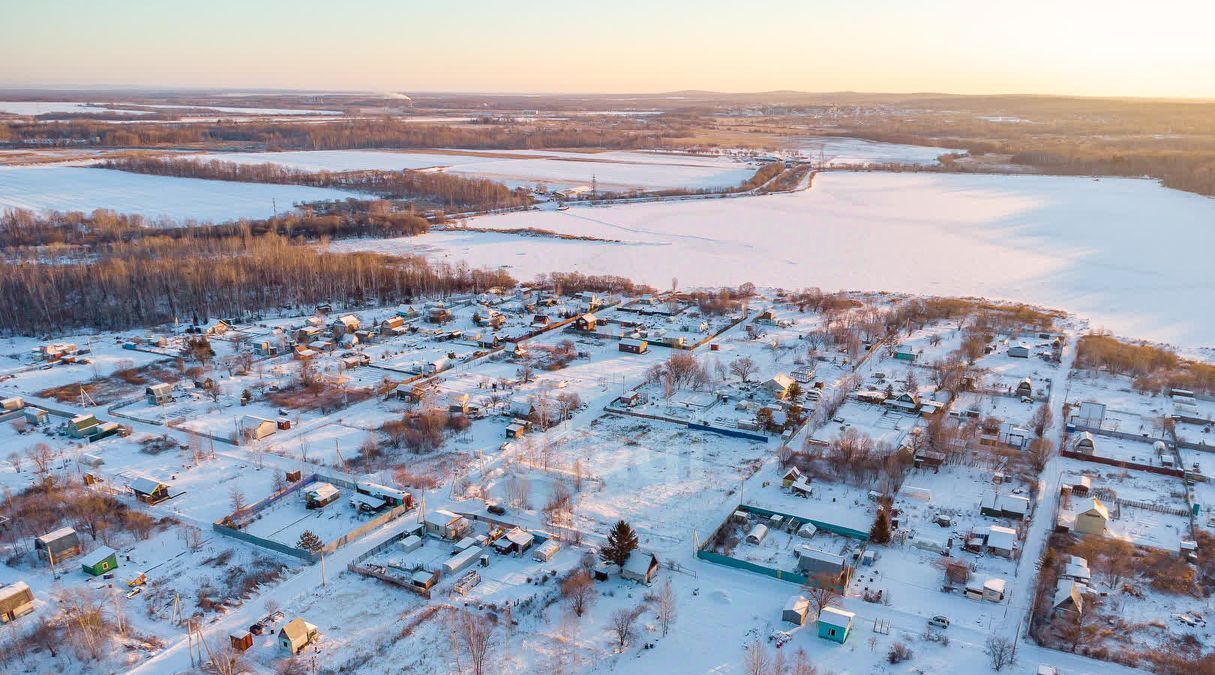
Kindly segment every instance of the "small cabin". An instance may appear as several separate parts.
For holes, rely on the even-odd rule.
[[[648,348],[648,344],[645,340],[635,339],[622,339],[619,343],[618,348],[620,352],[636,354],[642,354],[646,352]]]
[[[0,588],[0,623],[7,623],[30,613],[34,610],[34,596],[29,586],[23,580]]]
[[[252,633],[246,630],[232,632],[229,636],[230,640],[230,644],[233,650],[238,653],[242,653],[253,646],[253,638]]]
[[[300,618],[295,618],[284,626],[279,633],[279,641],[283,648],[293,655],[300,653],[303,649],[316,640],[319,635],[319,631],[315,625],[306,622]]]
[[[593,332],[596,330],[598,323],[597,317],[592,313],[587,313],[577,317],[575,320],[573,325],[576,330],[587,332]]]
[[[340,491],[330,483],[322,482],[311,485],[304,491],[305,503],[307,509],[317,509],[322,508],[335,501],[340,497]]]
[[[850,633],[855,613],[833,607],[824,607],[819,615],[817,623],[817,632],[819,637],[843,644]]]
[[[129,485],[137,500],[147,504],[152,505],[162,502],[170,498],[169,489],[168,485],[147,477],[139,476]]]
[[[659,561],[653,553],[640,551],[634,551],[621,569],[621,577],[630,580],[646,585],[650,585],[659,568]]]
[[[99,576],[107,573],[118,567],[117,553],[114,549],[103,546],[91,552],[82,558],[81,565],[83,571],[94,576]]]
[[[251,440],[260,440],[275,433],[278,428],[274,421],[251,415],[246,415],[241,419],[240,426],[241,437]]]
[[[173,398],[171,384],[164,382],[151,385],[145,388],[145,397],[148,404],[154,406],[163,405],[172,402]]]
[[[53,564],[57,564],[61,561],[80,554],[82,550],[78,535],[74,529],[65,527],[35,538],[35,549],[39,557]]]

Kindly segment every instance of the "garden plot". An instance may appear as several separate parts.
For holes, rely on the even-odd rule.
[[[567,469],[579,461],[585,472],[585,487],[574,496],[574,525],[584,530],[605,531],[616,521],[624,518],[638,530],[644,544],[655,539],[665,542],[689,541],[694,527],[706,532],[717,525],[715,508],[738,490],[742,480],[750,476],[770,450],[769,445],[684,429],[672,424],[607,415],[586,426],[568,431],[553,449],[553,464]]]
[[[811,433],[810,438],[816,441],[828,442],[851,430],[867,435],[877,443],[886,444],[895,449],[901,446],[913,429],[922,426],[924,420],[917,414],[909,414],[891,410],[882,405],[872,404],[849,399],[840,408],[833,420]]]
[[[289,547],[296,547],[302,533],[309,530],[318,536],[322,542],[330,543],[364,524],[368,518],[348,502],[350,490],[339,488],[341,495],[338,500],[322,508],[306,509],[303,490],[294,491],[274,500],[251,516],[241,530],[251,535],[279,543]],[[324,482],[322,477],[317,482]]]
[[[304,462],[340,468],[346,463],[359,458],[369,441],[374,445],[377,441],[375,433],[362,428],[335,422],[309,428],[289,439],[271,444],[269,451],[278,454],[296,458]]]
[[[1094,447],[1092,453],[1097,457],[1107,458],[1139,465],[1144,465],[1162,468],[1180,468],[1180,461],[1174,451],[1168,450],[1162,454],[1156,450],[1153,443],[1150,439],[1138,440],[1131,440],[1095,434],[1092,437]],[[1074,442],[1078,436],[1073,434],[1068,441],[1074,443],[1070,449],[1079,452],[1088,452],[1075,448]]]
[[[1181,541],[1190,539],[1188,508],[1185,499],[1185,487],[1179,478],[1136,471],[1129,471],[1086,464],[1070,459],[1060,459],[1067,471],[1061,478],[1062,486],[1078,483],[1080,475],[1090,476],[1092,488],[1087,496],[1074,495],[1061,499],[1058,521],[1060,528],[1072,529],[1078,513],[1088,508],[1091,496],[1096,496],[1110,512],[1104,531],[1105,536],[1127,541],[1135,545],[1177,552]]]
[[[29,394],[46,389],[113,375],[117,371],[142,367],[167,360],[167,356],[122,348],[125,339],[82,335],[56,338],[55,343],[72,343],[85,352],[78,354],[76,363],[59,362],[50,364],[32,360],[32,352],[46,342],[27,338],[10,338],[0,342],[0,391],[14,390]]]

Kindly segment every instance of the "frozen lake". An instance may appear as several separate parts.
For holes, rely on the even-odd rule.
[[[406,152],[366,150],[336,150],[251,153],[217,153],[206,156],[241,163],[270,163],[310,171],[345,171],[365,169],[392,170],[441,168],[449,173],[491,179],[513,187],[532,187],[539,182],[557,188],[591,184],[594,179],[601,189],[616,191],[640,188],[651,190],[682,188],[718,188],[738,185],[752,176],[757,167],[722,156],[704,156],[636,151],[581,152],[511,150],[476,151]]]
[[[890,163],[924,165],[933,165],[938,163],[938,157],[946,153],[966,151],[939,147],[910,145],[880,142],[848,137],[809,137],[799,140],[796,146],[800,151],[816,162],[821,154],[827,166],[839,166],[844,165],[855,166],[876,163]]]
[[[494,228],[530,227],[617,240],[625,243],[588,242],[477,233],[442,232],[409,239],[341,242],[340,247],[427,253],[433,258],[492,267],[506,266],[517,278],[528,280],[538,273],[570,269],[589,273],[621,275],[668,289],[674,276],[682,287],[732,285],[748,281],[764,286],[897,291],[945,295],[971,295],[1033,303],[1069,310],[1119,334],[1176,343],[1189,347],[1215,345],[1215,274],[1210,273],[1209,252],[1215,249],[1215,199],[1166,189],[1146,180],[1026,176],[840,172],[817,175],[812,190],[787,195],[656,203],[497,215],[474,220],[476,226]]]
[[[344,191],[297,186],[257,184],[148,175],[101,169],[64,166],[24,166],[20,167],[0,167],[0,206],[33,210],[82,211],[105,209],[157,218],[218,222],[243,218],[264,218],[289,210],[295,203],[349,198],[353,194]]]

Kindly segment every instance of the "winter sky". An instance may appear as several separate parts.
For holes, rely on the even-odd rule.
[[[259,87],[376,91],[599,92],[655,92],[697,88],[732,92],[777,90],[1069,94],[1215,98],[1214,4],[1204,0],[1176,0],[1151,4],[1118,0],[1023,0],[1015,3],[966,0],[700,0],[583,2],[463,0],[459,2],[267,0],[63,1],[6,2],[0,27],[0,86],[101,86]]]

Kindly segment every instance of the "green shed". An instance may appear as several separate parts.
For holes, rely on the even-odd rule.
[[[819,637],[834,641],[843,644],[846,640],[850,631],[855,614],[850,612],[832,607],[826,607],[820,612],[817,623]]]
[[[82,570],[92,575],[97,576],[107,573],[118,567],[117,553],[114,549],[103,546],[86,555],[82,560]]]

